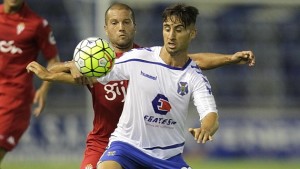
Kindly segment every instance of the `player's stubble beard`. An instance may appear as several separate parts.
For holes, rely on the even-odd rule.
[[[121,39],[116,42],[114,46],[118,49],[122,50],[123,51],[127,51],[133,48],[133,40],[129,40],[125,38],[126,39]]]

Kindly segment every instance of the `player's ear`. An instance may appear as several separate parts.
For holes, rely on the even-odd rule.
[[[104,25],[104,29],[107,36],[108,36],[107,27],[108,26]]]
[[[134,22],[134,33],[136,33],[137,29],[136,28],[136,24]]]
[[[190,34],[190,38],[193,39],[195,38],[197,33],[197,29],[193,28],[195,29],[192,29]]]

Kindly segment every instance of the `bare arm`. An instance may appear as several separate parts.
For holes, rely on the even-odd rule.
[[[33,102],[36,106],[33,111],[33,114],[36,116],[38,116],[43,110],[45,106],[46,102],[46,98],[48,94],[49,88],[50,90],[51,83],[47,81],[43,81],[40,87],[39,87],[35,93],[34,99]],[[56,57],[50,60],[49,60],[47,65],[48,67],[54,64],[59,61],[59,57],[57,55]]]
[[[32,62],[28,64],[26,68],[29,71],[27,72],[32,72],[36,74],[39,78],[45,81],[52,82],[56,82],[72,84],[78,84],[85,85],[95,83],[97,82],[96,78],[87,78],[82,76],[84,75],[77,75],[82,77],[84,77],[79,80],[75,78],[74,78],[72,74],[67,71],[71,71],[69,70],[74,69],[73,64],[70,62],[66,64],[67,63],[59,63],[49,68],[49,70],[44,67],[38,63],[36,62]],[[85,79],[86,80],[81,80],[83,79]]]
[[[52,72],[57,73],[63,72],[70,73],[70,66],[68,64],[72,61],[68,61],[66,62],[57,62],[53,64],[52,65],[47,67],[48,70]]]
[[[189,54],[189,57],[196,62],[199,67],[204,70],[214,69],[215,68],[230,64],[247,64],[250,66],[254,66],[255,64],[255,57],[252,51],[241,51],[236,53],[232,55],[225,54],[209,53],[203,53]]]
[[[86,85],[93,86],[93,83],[97,83],[96,78],[89,78],[82,75],[75,65],[75,63],[72,59],[72,61],[60,62],[55,64],[49,68],[48,69],[50,72],[59,73],[63,72],[71,74],[73,78],[74,79],[76,84]],[[73,85],[73,81],[68,80],[67,84],[71,82]],[[62,77],[65,78],[67,77]],[[68,78],[69,80],[69,77]]]
[[[217,113],[213,112],[212,112],[208,114],[201,120],[201,124],[200,128],[189,128],[189,132],[194,136],[194,138],[197,142],[198,143],[206,143],[206,141],[211,141],[212,139],[212,137],[218,129],[219,128],[218,115]]]
[[[59,58],[57,55],[56,57],[48,61],[47,66],[47,67],[51,67],[53,65],[57,63],[59,63]],[[42,89],[48,92],[49,89],[51,84],[50,82],[44,81],[41,86],[40,89]]]

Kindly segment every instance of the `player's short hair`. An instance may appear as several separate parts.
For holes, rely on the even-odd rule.
[[[175,18],[180,20],[184,25],[185,27],[196,23],[196,20],[197,16],[199,13],[198,9],[192,6],[187,6],[183,4],[176,4],[171,6],[170,6],[165,9],[162,15],[163,21],[164,22],[168,20],[168,19],[176,19],[172,17],[173,16],[177,17]]]
[[[135,14],[132,8],[129,6],[123,3],[116,2],[112,4],[111,4],[107,10],[106,9],[105,16],[105,23],[106,25],[108,21],[107,14],[110,9],[124,9],[130,11],[131,15],[131,18],[133,22],[134,25],[135,23]]]

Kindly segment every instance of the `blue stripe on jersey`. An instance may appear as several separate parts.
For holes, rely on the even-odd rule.
[[[191,60],[189,57],[189,59],[185,65],[183,66],[185,67],[180,68],[176,67],[172,67],[172,66],[157,62],[153,62],[145,60],[139,59],[131,59],[124,61],[116,63],[117,64],[118,64],[134,61],[147,63],[159,65],[170,69],[179,70],[183,70],[190,64]]]
[[[158,147],[144,148],[144,149],[148,150],[159,149],[163,149],[163,150],[167,149],[171,149],[179,147],[181,147],[186,143],[184,142],[182,143],[173,145],[164,147],[162,147],[156,146]]]

